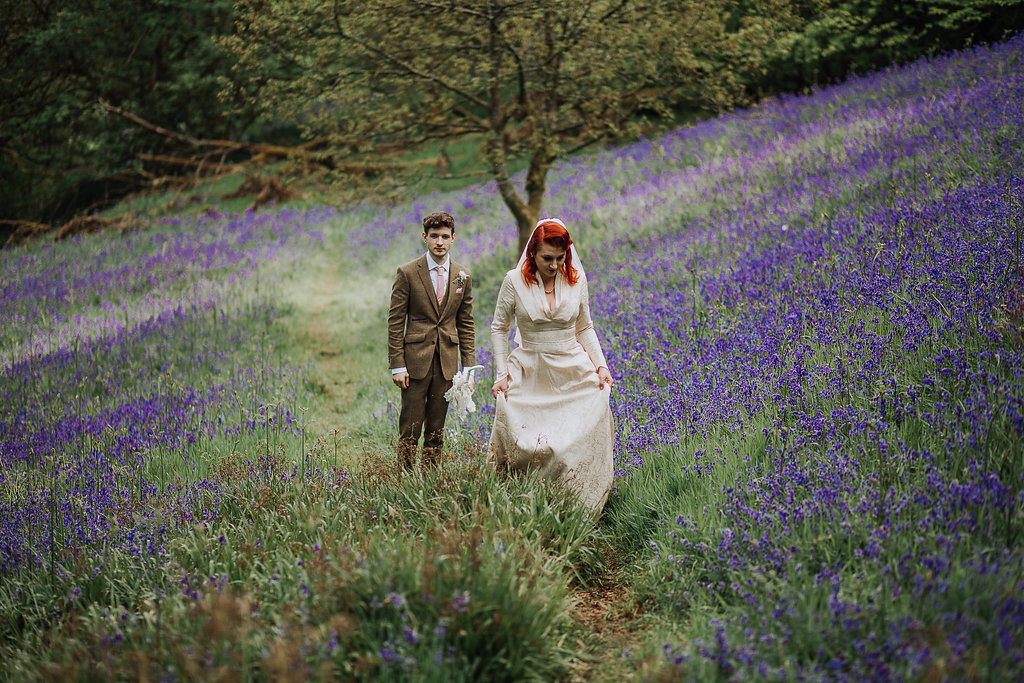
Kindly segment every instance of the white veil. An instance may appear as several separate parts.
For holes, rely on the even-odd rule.
[[[531,236],[523,250],[514,270],[520,273],[528,257],[529,246],[537,230],[542,225],[549,223],[553,223],[560,226],[568,232],[564,223],[559,218],[541,218],[536,224]],[[580,258],[573,242],[569,248],[571,256],[572,265],[577,272],[580,282],[586,279],[585,272]]]
[[[555,308],[550,315],[557,317],[567,317],[579,308],[579,300],[586,285],[586,275],[580,258],[574,244],[570,244],[569,251],[571,255],[572,265],[577,274],[577,282],[572,286],[561,272],[555,277]],[[563,222],[556,218],[542,218],[537,223],[514,269],[510,273],[513,285],[517,290],[524,305],[530,309],[534,320],[540,317],[542,311],[547,310],[547,302],[541,286],[537,285],[527,285],[523,279],[522,269],[529,255],[529,246],[537,230],[544,224],[555,223],[568,231]],[[517,319],[515,327],[514,342],[517,347],[521,345],[521,335]]]

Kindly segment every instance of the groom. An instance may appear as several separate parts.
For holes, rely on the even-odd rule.
[[[422,238],[427,250],[425,255],[398,267],[393,285],[388,322],[389,359],[393,382],[402,390],[399,423],[398,459],[403,468],[408,469],[415,464],[418,440],[424,430],[423,459],[425,464],[435,464],[440,457],[448,404],[443,395],[451,386],[460,358],[464,367],[475,365],[475,337],[470,274],[467,269],[450,258],[449,252],[454,241],[455,226],[453,217],[445,211],[436,211],[424,217]]]

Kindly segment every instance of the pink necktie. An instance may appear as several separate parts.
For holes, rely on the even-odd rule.
[[[437,301],[439,305],[442,303],[445,291],[443,277],[443,268],[439,266],[434,269],[437,271],[436,290]]]

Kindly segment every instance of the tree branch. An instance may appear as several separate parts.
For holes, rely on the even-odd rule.
[[[174,140],[186,143],[194,147],[212,147],[229,151],[241,151],[263,155],[285,157],[298,153],[309,154],[310,150],[323,142],[322,140],[312,140],[293,147],[261,143],[244,143],[227,140],[199,139],[173,131],[152,123],[120,107],[113,105],[101,98],[97,101],[106,110],[126,118],[140,126]]]
[[[453,3],[443,3],[419,0],[411,3],[418,6],[443,11],[452,11],[474,17],[488,20],[491,16],[479,11],[466,6],[457,6]]]
[[[236,146],[241,144],[224,141],[210,141],[197,139],[174,131],[169,130],[155,124],[151,123],[120,107],[111,104],[101,97],[97,100],[101,107],[110,112],[124,117],[143,127],[166,137],[187,143],[193,146],[208,146],[212,145],[221,146]]]
[[[389,62],[401,68],[407,73],[412,75],[421,80],[434,83],[443,88],[462,97],[478,106],[486,108],[487,103],[473,94],[433,74],[423,72],[404,60],[345,31],[341,24],[336,0],[333,13],[335,29],[337,35],[358,45],[369,52],[385,59]]]

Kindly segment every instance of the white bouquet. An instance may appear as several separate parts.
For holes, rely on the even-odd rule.
[[[482,365],[474,365],[463,369],[454,375],[451,388],[446,391],[444,398],[449,402],[449,406],[460,424],[467,414],[477,411],[472,397],[475,381],[474,372],[484,369]]]

